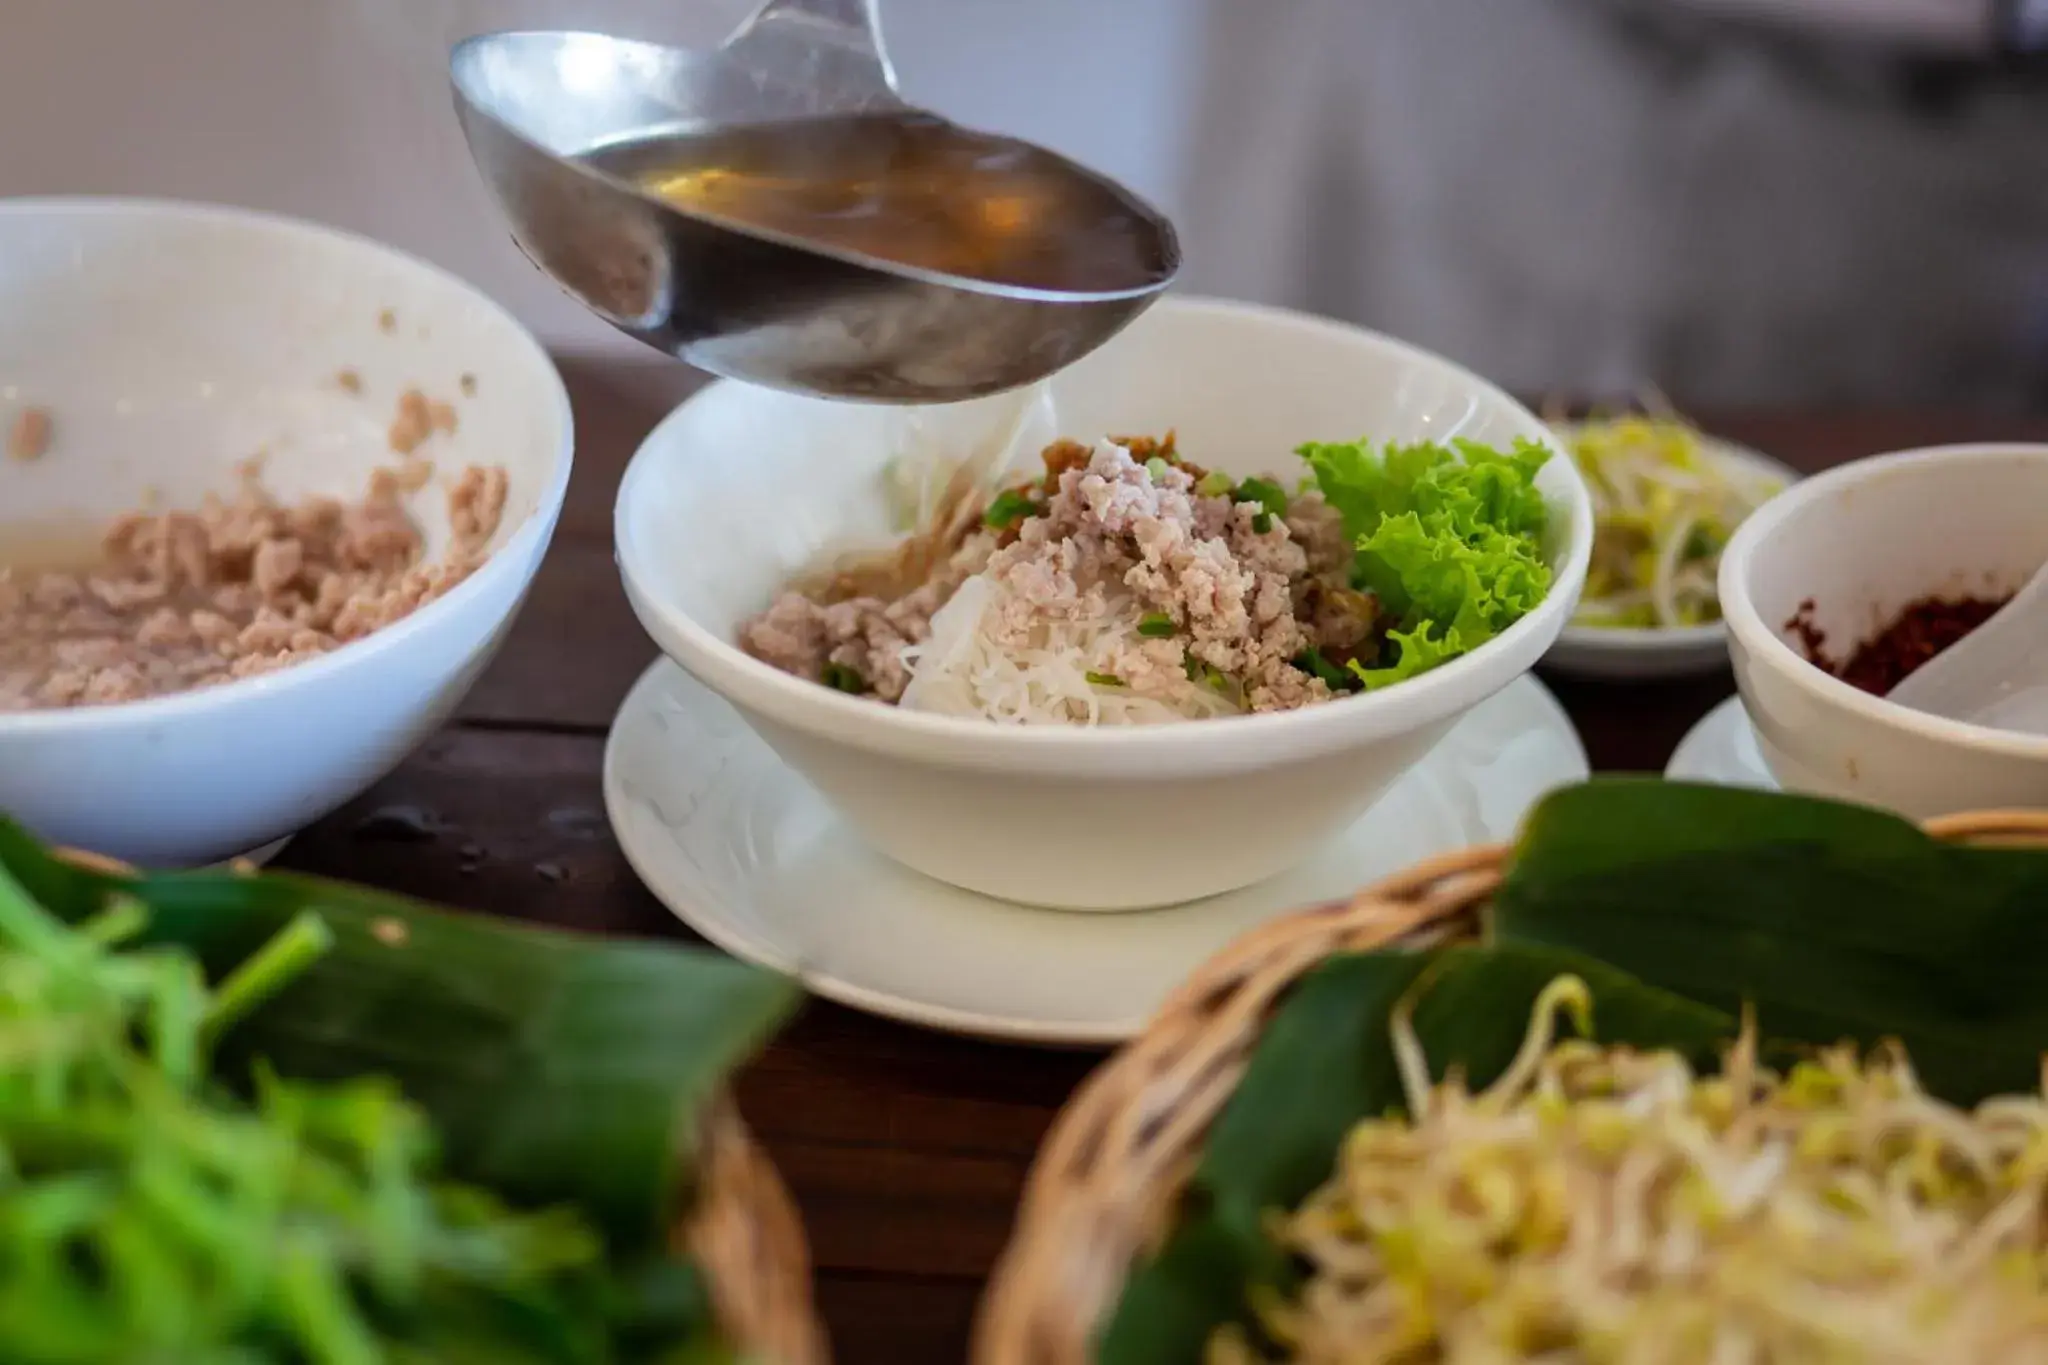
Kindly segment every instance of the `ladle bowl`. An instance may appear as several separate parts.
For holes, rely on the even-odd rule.
[[[1064,290],[947,275],[679,207],[591,164],[592,156],[646,140],[796,119],[916,112],[899,98],[870,0],[770,0],[719,48],[693,51],[579,32],[508,32],[473,37],[454,48],[450,65],[456,108],[473,156],[523,252],[570,294],[626,334],[710,372],[775,388],[839,398],[911,403],[951,402],[992,394],[1040,380],[1096,349],[1154,301],[1179,272],[1180,252],[1171,223],[1136,196],[1076,163],[1041,152],[1098,211],[1110,202],[1143,234],[1151,269],[1127,288]]]

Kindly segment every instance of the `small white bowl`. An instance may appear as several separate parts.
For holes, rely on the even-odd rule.
[[[643,624],[667,655],[734,704],[775,751],[819,788],[875,847],[913,868],[953,885],[1023,903],[1099,911],[1171,904],[1251,884],[1296,863],[1354,820],[1472,708],[1528,670],[1555,638],[1580,590],[1591,545],[1587,492],[1561,449],[1539,478],[1555,513],[1554,588],[1535,612],[1473,654],[1399,686],[1294,712],[1122,730],[1007,726],[880,706],[771,669],[736,647],[737,627],[826,549],[886,533],[882,470],[912,419],[904,410],[826,403],[722,382],[683,403],[645,442],[622,481],[614,524],[625,588]],[[1448,362],[1363,330],[1293,313],[1232,303],[1169,299],[1053,382],[1061,432],[1080,437],[1176,430],[1191,460],[1236,476],[1293,472],[1295,446],[1308,440],[1470,438],[1503,445],[1523,436],[1559,448],[1543,423],[1497,389]],[[988,422],[985,404],[921,411],[942,439],[965,441]]]
[[[318,493],[360,498],[375,467],[394,462],[387,435],[402,391],[415,386],[458,407],[459,429],[421,449],[444,477],[469,464],[503,465],[509,476],[508,504],[491,559],[452,592],[372,637],[272,675],[139,703],[0,715],[0,808],[50,839],[152,867],[207,862],[270,843],[333,810],[382,777],[453,711],[503,638],[545,551],[568,485],[573,432],[565,389],[546,353],[506,312],[462,281],[383,245],[325,228],[243,211],[147,200],[29,200],[0,202],[0,420],[26,405],[49,409],[55,421],[49,452],[31,463],[0,458],[0,538],[47,525],[88,530],[154,496],[167,508],[233,490],[238,464],[261,451],[265,486],[284,500]],[[413,509],[437,555],[450,534],[440,479],[417,494]],[[337,381],[344,368],[360,376],[360,395]]]
[[[1811,620],[1827,637],[1830,656],[1844,655],[1916,600],[1935,594],[1997,596],[2017,590],[2048,558],[2048,445],[1956,445],[1861,460],[1800,483],[1751,516],[1724,551],[1719,582],[1738,686],[1772,775],[1787,789],[1889,808],[1917,820],[1969,810],[2048,806],[2048,739],[1941,719],[1866,694],[1807,661],[1786,626],[1807,600],[1814,604]]]
[[[1728,667],[1728,634],[1724,623],[1719,621],[1696,626],[1668,628],[1601,628],[1568,622],[1544,662],[1544,667],[1577,676],[1622,681],[1648,681],[1716,672]],[[1726,467],[1755,476],[1779,479],[1788,487],[1800,477],[1789,466],[1747,447],[1707,436],[1701,443],[1707,457]]]

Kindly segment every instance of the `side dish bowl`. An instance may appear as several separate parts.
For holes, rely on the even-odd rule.
[[[1660,680],[1725,670],[1729,660],[1725,620],[1696,625],[1667,627],[1605,627],[1569,622],[1543,662],[1546,668],[1582,677],[1621,681]],[[1701,440],[1704,455],[1734,473],[1790,487],[1800,477],[1790,467],[1754,449],[1709,437]]]
[[[1556,451],[1537,481],[1551,509],[1551,591],[1529,615],[1471,654],[1387,689],[1289,712],[1120,729],[1004,725],[883,707],[777,671],[739,649],[735,631],[786,582],[834,549],[884,538],[889,526],[882,470],[918,423],[927,437],[965,442],[987,421],[979,405],[917,410],[838,405],[723,382],[682,404],[642,445],[621,485],[614,526],[625,588],[642,623],[665,653],[724,697],[876,847],[914,869],[955,885],[1024,903],[1100,911],[1172,904],[1250,884],[1292,865],[1358,817],[1470,709],[1527,671],[1555,639],[1578,596],[1591,543],[1591,513],[1584,486],[1540,419],[1492,386],[1448,362],[1367,331],[1298,314],[1232,303],[1170,299],[1051,383],[1060,433],[1080,439],[1175,430],[1187,458],[1236,478],[1296,474],[1293,450],[1304,441],[1472,439],[1504,447],[1524,437]]]
[[[1771,773],[1788,789],[1885,807],[1921,820],[1971,809],[2048,807],[2048,739],[1959,722],[1919,712],[1857,689],[1807,659],[1789,622],[1811,601],[1807,620],[1825,636],[1830,658],[1847,653],[1913,602],[1929,596],[2004,596],[2022,586],[2048,557],[2048,445],[1984,444],[1907,451],[1852,463],[1794,486],[1749,517],[1723,554],[1719,584],[1737,682]]]
[[[229,208],[116,198],[0,202],[0,418],[39,408],[51,417],[48,447],[34,459],[0,459],[0,562],[50,535],[76,535],[84,547],[106,522],[149,503],[167,510],[234,493],[241,467],[256,457],[265,489],[285,503],[313,495],[361,498],[375,469],[397,463],[389,432],[408,389],[454,405],[457,428],[418,449],[437,471],[407,502],[433,558],[451,539],[445,481],[465,465],[501,466],[508,476],[505,509],[486,561],[458,587],[365,639],[264,676],[139,702],[0,714],[0,805],[47,838],[153,867],[211,861],[271,843],[329,812],[377,781],[456,707],[504,637],[547,546],[567,488],[573,440],[567,393],[544,350],[511,316],[466,283],[389,247],[322,227]]]

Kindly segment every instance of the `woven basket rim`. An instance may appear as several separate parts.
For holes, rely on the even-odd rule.
[[[747,1357],[776,1365],[828,1365],[829,1345],[812,1296],[810,1253],[802,1223],[785,1184],[740,1117],[729,1095],[721,1092],[707,1107],[698,1134],[697,1180],[690,1205],[677,1216],[672,1245],[688,1252],[704,1275],[721,1330]],[[133,866],[96,854],[60,847],[57,856],[86,869],[114,875],[133,873]],[[254,873],[255,865],[238,859],[232,870]]]
[[[1141,1033],[1096,1069],[1062,1106],[1033,1160],[1011,1235],[976,1311],[971,1365],[1090,1365],[1094,1330],[1115,1301],[1134,1261],[1167,1225],[1214,1118],[1235,1088],[1275,1001],[1302,975],[1333,954],[1436,941],[1460,926],[1476,927],[1479,910],[1499,886],[1511,849],[1491,843],[1433,857],[1340,900],[1296,911],[1245,933],[1197,968],[1162,1004]],[[2048,846],[2048,811],[2001,810],[1961,814],[1922,823],[1929,835],[1954,842]]]

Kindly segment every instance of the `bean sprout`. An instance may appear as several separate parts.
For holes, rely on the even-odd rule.
[[[1964,1112],[1923,1092],[1901,1047],[1826,1049],[1781,1075],[1761,1065],[1749,1019],[1717,1075],[1697,1075],[1679,1055],[1551,1039],[1561,1010],[1580,1022],[1589,999],[1579,979],[1561,976],[1542,994],[1518,1061],[1491,1087],[1472,1095],[1455,1071],[1433,1083],[1407,1008],[1391,1021],[1410,1118],[1369,1119],[1350,1132],[1333,1177],[1296,1212],[1275,1219],[1274,1236],[1307,1267],[1298,1293],[1257,1295],[1258,1335],[1230,1327],[1210,1340],[1209,1365],[1241,1365],[1273,1359],[1316,1365],[2028,1365],[2048,1361],[2048,1105],[2039,1097],[2001,1097]]]
[[[1707,624],[1721,619],[1715,579],[1721,550],[1742,520],[1782,487],[1781,482],[1712,453],[1696,430],[1676,418],[1634,416],[1561,428],[1592,496],[1596,527],[1593,557],[1574,624],[1607,628],[1672,628]]]

